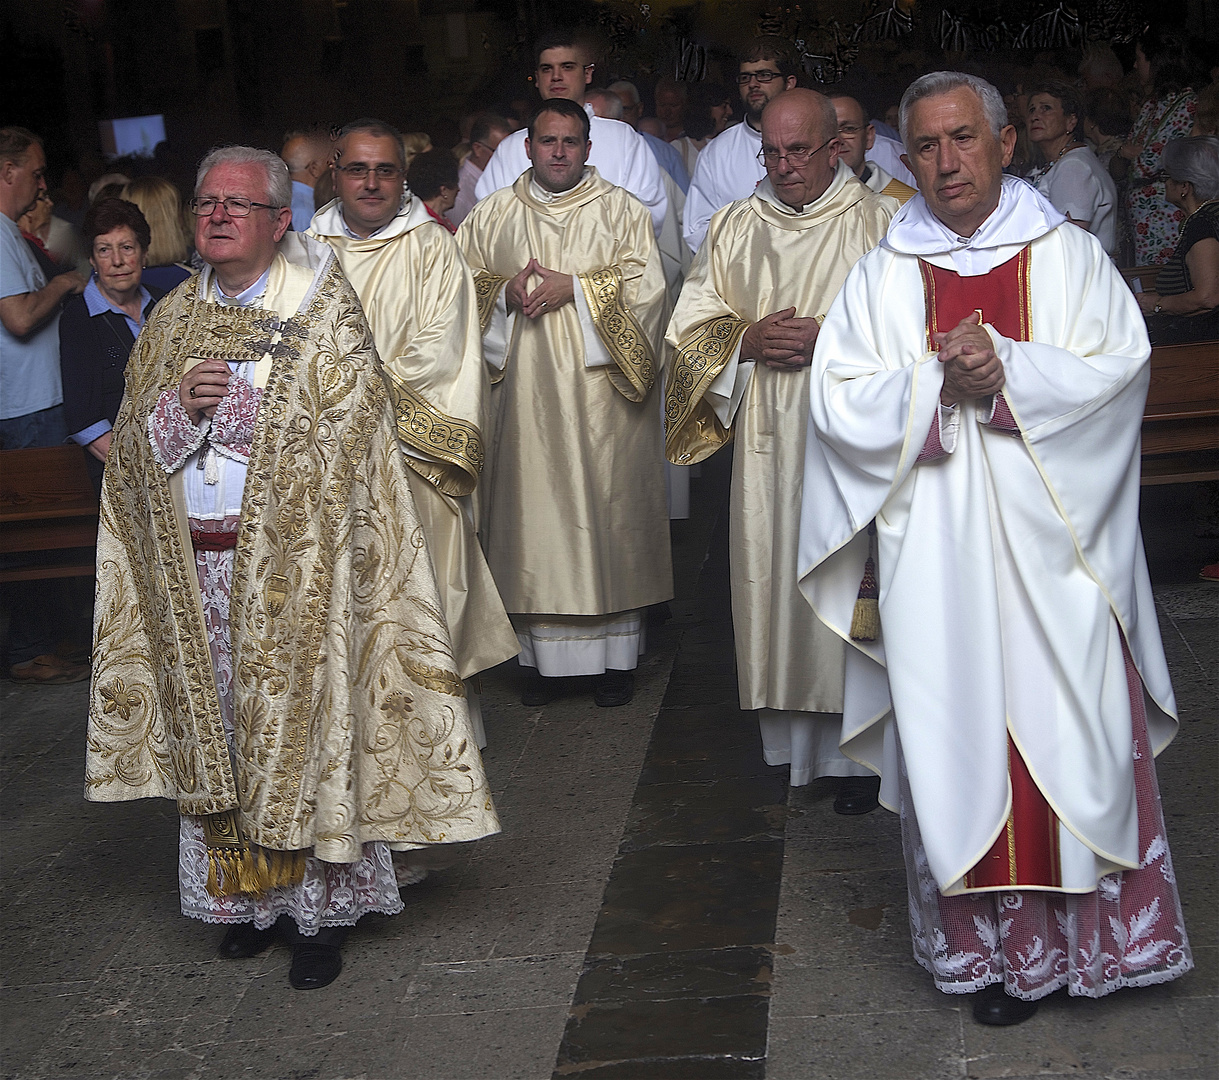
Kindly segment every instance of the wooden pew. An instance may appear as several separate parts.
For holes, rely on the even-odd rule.
[[[28,553],[32,556],[20,565],[0,568],[0,582],[93,575],[95,566],[95,550],[98,522],[98,499],[86,468],[83,448],[70,444],[54,447],[0,451],[0,555]]]
[[[1151,377],[1142,430],[1142,485],[1151,485],[1219,479],[1219,341],[1153,347],[1151,358]]]

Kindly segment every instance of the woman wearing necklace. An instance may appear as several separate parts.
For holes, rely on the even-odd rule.
[[[1108,254],[1113,255],[1117,246],[1116,210],[1117,200],[1115,184],[1095,154],[1083,141],[1082,112],[1076,90],[1063,84],[1048,84],[1035,88],[1030,92],[1027,126],[1030,141],[1040,149],[1049,166],[1030,180],[1045,197],[1074,223],[1095,235]]]
[[[165,293],[159,288],[141,286],[141,276],[150,242],[150,228],[138,206],[116,197],[95,202],[86,215],[83,231],[94,272],[83,293],[71,298],[64,308],[59,325],[61,367],[65,416],[71,440],[87,449],[90,475],[99,487],[114,421],[123,395],[125,366],[133,344],[155,302]]]
[[[1165,190],[1169,202],[1183,211],[1186,216],[1174,252],[1156,278],[1156,291],[1138,294],[1139,305],[1147,316],[1148,328],[1153,344],[1219,340],[1219,136],[1198,136],[1171,140],[1165,147],[1162,159]]]

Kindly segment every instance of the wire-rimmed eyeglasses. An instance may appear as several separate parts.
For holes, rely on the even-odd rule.
[[[226,214],[232,218],[239,218],[248,216],[253,208],[261,208],[273,210],[284,209],[279,206],[257,202],[242,198],[232,197],[221,200],[210,197],[197,197],[189,200],[188,206],[192,213],[199,217],[211,216],[218,205],[222,205]]]
[[[836,137],[827,141],[814,149],[796,147],[785,154],[780,154],[777,150],[762,148],[756,156],[759,162],[768,168],[777,166],[780,160],[786,160],[790,168],[800,168],[806,165],[813,156],[836,141]]]

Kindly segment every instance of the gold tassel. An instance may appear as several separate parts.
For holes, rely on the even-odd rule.
[[[217,863],[217,852],[213,849],[209,848],[207,852],[208,858],[208,873],[206,886],[208,894],[214,897],[218,897],[222,895],[219,880],[219,875]]]
[[[849,633],[851,639],[857,641],[876,641],[881,631],[878,598],[878,586],[876,574],[876,533],[875,522],[871,521],[868,526],[869,542],[869,552],[854,607],[851,625]]]

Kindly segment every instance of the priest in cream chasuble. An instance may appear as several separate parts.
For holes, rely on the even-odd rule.
[[[531,125],[530,149],[534,166],[512,185],[479,202],[457,235],[474,275],[485,320],[485,359],[493,366],[495,427],[482,524],[487,559],[522,645],[521,663],[541,676],[602,675],[596,698],[603,704],[621,704],[631,696],[630,675],[644,646],[643,608],[672,597],[672,576],[663,469],[661,417],[657,396],[666,287],[648,214],[637,200],[587,167],[587,116],[564,98],[545,102]]]
[[[335,184],[339,197],[316,213],[309,232],[332,246],[365,311],[385,373],[413,492],[436,575],[459,674],[466,679],[515,656],[519,647],[477,539],[472,495],[476,492],[486,453],[485,434],[490,384],[482,357],[478,309],[471,275],[450,233],[430,216],[422,201],[403,188],[401,144],[393,129],[379,122],[363,121],[344,130],[336,143]],[[475,689],[467,685],[467,697],[476,726],[482,732]]]
[[[880,631],[873,640],[852,640],[846,663],[843,749],[882,776],[881,801],[903,814],[915,956],[947,993],[979,992],[973,1014],[983,1023],[1018,1023],[1055,988],[1086,996],[1174,979],[1192,966],[1159,803],[1153,756],[1168,746],[1178,723],[1139,532],[1140,432],[1148,379],[1149,340],[1132,295],[1094,237],[1070,223],[1027,183],[1001,174],[1016,139],[997,90],[973,76],[937,72],[913,83],[902,102],[903,132],[921,192],[897,213],[883,242],[854,267],[824,322],[814,355],[800,548],[801,586],[820,617],[846,641],[869,547],[868,524],[874,521]]]
[[[667,448],[670,460],[684,464],[703,460],[735,437],[730,510],[731,588],[741,709],[758,710],[766,762],[791,765],[791,785],[800,786],[819,776],[869,776],[868,771],[840,754],[844,643],[818,620],[797,586],[796,570],[810,362],[818,325],[855,261],[879,241],[897,207],[891,200],[870,193],[838,158],[834,141],[838,124],[830,101],[813,91],[796,89],[777,96],[762,113],[762,139],[769,174],[753,195],[716,213],[669,325],[668,341],[675,351],[667,387]]]
[[[211,263],[160,303],[133,350],[101,495],[93,678],[84,791],[91,801],[173,798],[182,813],[179,877],[184,914],[230,927],[221,955],[242,957],[265,949],[282,915],[296,943],[290,981],[300,989],[321,985],[337,976],[342,930],[370,910],[390,915],[401,909],[390,852],[476,839],[499,831],[395,431],[391,401],[359,302],[328,246],[287,230],[291,187],[283,162],[268,152],[229,146],[205,158],[195,201],[197,249]]]

